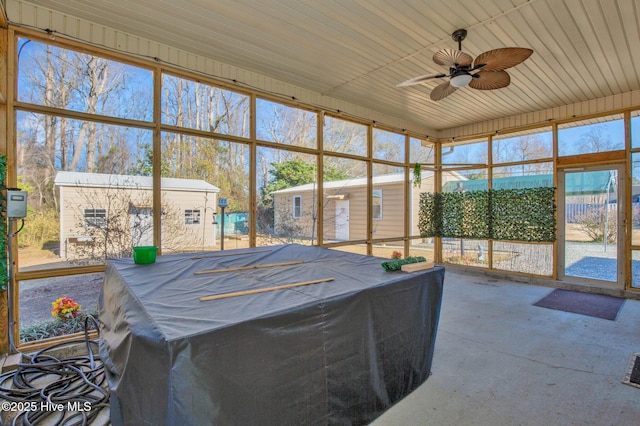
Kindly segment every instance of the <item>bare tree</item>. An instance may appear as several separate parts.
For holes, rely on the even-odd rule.
[[[174,177],[202,179],[221,188],[221,192],[231,199],[230,211],[248,211],[248,196],[247,149],[245,145],[221,140],[216,137],[195,137],[178,134],[164,134],[163,138],[162,161],[168,165],[169,172],[167,176]],[[248,118],[248,97],[209,85],[174,77],[166,76],[163,81],[163,121],[182,127],[195,128],[199,130],[224,134],[245,135]]]
[[[286,106],[281,104],[269,103],[265,101],[262,105],[262,109],[265,114],[258,129],[258,138],[274,142],[285,145],[291,145],[314,148],[317,146],[317,138],[316,127],[317,125],[316,114],[300,109]],[[285,151],[277,151],[278,158],[273,159],[277,162],[285,160],[279,155],[285,155]]]
[[[105,109],[109,104],[108,99],[120,90],[123,80],[122,72],[117,71],[110,61],[97,57],[77,53],[73,62],[79,66],[79,71],[83,77],[80,85],[73,89],[79,92],[78,94],[85,106],[87,113],[95,114],[100,113],[109,113]],[[69,170],[78,170],[81,156],[86,154],[86,171],[91,173],[96,171],[96,154],[98,150],[98,128],[96,122],[83,122],[74,148],[73,156],[69,165]]]
[[[82,237],[65,241],[66,255],[79,264],[92,263],[110,258],[130,257],[134,246],[152,244],[153,226],[151,203],[151,191],[133,188],[125,183],[114,183],[104,188],[83,188],[78,191],[80,201],[75,210],[76,225],[69,233]],[[168,252],[198,249],[202,247],[202,234],[185,226],[182,210],[178,205],[164,202],[162,209],[163,250]]]
[[[609,151],[615,149],[616,145],[610,138],[608,133],[605,133],[606,128],[603,126],[589,126],[589,131],[581,135],[579,142],[581,147],[581,152],[587,153]]]
[[[590,204],[592,205],[586,205],[586,209],[575,217],[575,221],[580,229],[594,242],[603,242],[606,234],[607,242],[612,243],[616,242],[617,232],[617,212],[613,209],[609,209],[607,204],[601,205]]]
[[[19,99],[49,107],[87,112],[93,114],[126,115],[124,111],[133,107],[124,100],[129,98],[123,94],[129,89],[125,87],[124,80],[127,74],[124,65],[91,55],[28,40],[23,45],[29,44],[29,48],[21,52],[20,60],[19,79],[25,83],[20,85]],[[20,146],[27,142],[29,155],[21,155],[20,174],[35,188],[40,188],[40,205],[57,205],[53,184],[53,179],[57,170],[84,171],[97,171],[106,154],[114,152],[112,132],[99,133],[102,127],[93,122],[83,122],[49,114],[34,114],[19,118],[19,128]],[[38,152],[34,159],[29,157],[33,152]]]
[[[310,217],[296,218],[294,216],[293,207],[291,203],[283,203],[283,205],[278,205],[274,210],[274,227],[273,232],[267,233],[261,233],[262,238],[267,240],[271,244],[299,243],[304,240],[308,240],[314,233],[314,229],[310,229],[315,226],[315,221],[312,221]]]
[[[365,153],[367,142],[367,129],[364,125],[332,117],[324,117],[324,149],[330,151],[346,153]]]

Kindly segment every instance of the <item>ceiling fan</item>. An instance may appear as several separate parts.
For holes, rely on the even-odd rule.
[[[525,60],[533,53],[533,49],[523,48],[501,48],[487,51],[479,55],[474,61],[472,57],[462,51],[461,45],[467,34],[467,29],[458,29],[452,33],[452,39],[458,43],[458,50],[448,49],[443,49],[433,54],[433,60],[436,64],[449,67],[449,73],[431,74],[417,77],[404,81],[396,86],[402,87],[420,84],[430,79],[451,78],[432,90],[430,97],[433,101],[438,101],[453,93],[459,88],[467,86],[481,90],[491,90],[505,87],[510,84],[510,75],[504,70],[519,64]]]

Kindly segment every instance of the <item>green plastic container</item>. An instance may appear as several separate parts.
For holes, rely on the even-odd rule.
[[[133,258],[135,264],[150,264],[155,263],[156,259],[157,251],[157,246],[137,246],[133,248]]]

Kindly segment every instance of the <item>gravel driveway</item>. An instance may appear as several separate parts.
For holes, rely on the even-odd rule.
[[[581,277],[586,277],[610,281],[616,281],[617,260],[616,245],[608,244],[605,251],[604,243],[572,242],[566,244],[565,267],[566,275]]]
[[[103,273],[94,273],[24,281],[20,283],[19,301],[20,309],[20,326],[24,327],[34,323],[53,319],[51,313],[52,307],[51,303],[58,298],[64,296],[71,297],[80,304],[83,311],[91,311],[97,308],[97,303],[103,280]]]

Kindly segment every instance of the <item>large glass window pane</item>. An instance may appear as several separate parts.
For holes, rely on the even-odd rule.
[[[632,278],[631,287],[636,289],[640,289],[640,250],[632,250]]]
[[[382,243],[373,244],[372,250],[373,256],[384,258],[388,260],[397,259],[402,259],[406,257],[404,254],[404,243],[401,239],[397,241],[389,241]]]
[[[404,187],[405,177],[404,168],[400,167],[393,167],[374,163],[373,168],[372,220],[372,235],[373,239],[400,237],[404,236],[404,225],[405,221],[404,214],[405,210],[404,206],[405,194]]]
[[[48,266],[55,267],[70,265],[100,263],[111,257],[131,256],[131,245],[136,243],[136,224],[131,206],[151,206],[151,131],[26,112],[17,112],[17,150],[18,186],[29,193],[27,216],[24,227],[18,235],[20,269]]]
[[[98,297],[102,287],[103,273],[93,273],[76,275],[28,280],[18,282],[19,319],[20,341],[25,342],[40,340],[84,331],[84,320],[87,314],[97,318]],[[70,308],[69,312],[65,314],[51,304],[57,300],[66,308]],[[58,300],[65,297],[71,300]]]
[[[410,251],[409,256],[421,256],[425,258],[429,262],[433,262],[435,257],[434,252],[434,238],[426,238],[424,239],[414,239],[410,240]]]
[[[515,165],[500,167],[494,167],[492,170],[492,189],[515,189],[524,188],[547,187],[553,186],[553,162],[545,162],[543,163],[526,163]]]
[[[447,263],[469,266],[488,268],[488,240],[467,239],[453,238],[442,238],[442,251],[443,261]]]
[[[414,175],[412,180],[409,195],[410,215],[409,219],[410,221],[409,228],[410,236],[420,236],[419,226],[420,216],[420,194],[425,193],[435,193],[435,170],[422,166],[420,172],[420,179],[418,184],[415,179]],[[428,238],[415,238],[410,240],[410,251],[412,256],[422,256],[431,262],[434,258],[434,239],[430,237]],[[442,173],[448,181],[452,178],[450,173]]]
[[[631,179],[633,183],[632,186],[632,204],[631,208],[632,220],[632,245],[640,245],[640,193],[638,193],[638,182],[640,182],[640,153],[633,153],[631,157],[632,170],[632,175]]]
[[[317,243],[317,199],[318,195],[317,184],[317,167],[316,156],[288,151],[268,148],[261,147],[257,148],[257,203],[258,209],[257,224],[258,246],[289,243],[295,243],[313,245]]]
[[[405,135],[392,132],[375,128],[373,130],[373,157],[375,158],[398,162],[405,163]]]
[[[436,145],[431,142],[412,137],[410,140],[410,163],[413,164],[417,163],[424,164],[435,164],[435,153]]]
[[[18,41],[18,74],[17,97],[19,101],[80,112],[151,122],[153,110],[153,73],[149,70],[129,65],[100,57],[27,39],[21,38]]]
[[[323,201],[323,238],[325,243],[336,241],[363,240],[367,238],[367,204],[368,200],[367,187],[367,162],[330,156],[325,156],[323,176],[324,182]]]
[[[489,267],[487,254],[488,246],[488,241],[484,240],[466,239],[443,237],[442,240],[443,262],[472,266],[485,267]],[[488,191],[487,169],[443,170],[443,183],[442,192],[459,192]]]
[[[348,245],[332,247],[329,249],[343,252],[359,254],[363,255],[367,255],[367,245],[365,244],[356,244],[352,245]]]
[[[564,124],[558,126],[558,155],[563,156],[621,150],[625,149],[624,142],[624,122],[622,113],[617,115],[582,121],[573,122]]]
[[[631,148],[640,148],[640,110],[636,110],[631,112]]]
[[[217,149],[219,171],[213,180],[205,180],[220,188],[219,197],[226,198],[228,205],[224,211],[224,225],[223,220],[222,209],[217,207],[215,223],[221,243],[224,239],[224,249],[249,247],[249,228],[251,224],[249,192],[250,160],[250,150],[248,145],[220,140],[213,142]],[[205,213],[204,222],[208,222],[209,218]],[[211,156],[205,155],[211,164]]]
[[[565,170],[564,175],[564,199],[560,201],[565,207],[564,224],[564,254],[564,274],[568,276],[616,282],[618,273],[619,239],[618,215],[619,177],[620,167],[610,165],[610,169]]]
[[[324,150],[363,156],[367,156],[367,126],[360,124],[344,120],[330,116],[324,116],[323,137],[324,137],[323,146]]]
[[[551,276],[553,267],[553,245],[549,244],[529,244],[497,241],[493,241],[493,269],[525,273],[544,276]]]
[[[526,161],[549,158],[553,157],[552,142],[552,133],[550,128],[531,131],[497,136],[492,139],[492,161],[494,164]]]
[[[409,232],[411,236],[419,236],[420,232],[418,227],[420,218],[420,193],[435,193],[435,169],[423,166],[426,164],[434,164],[436,145],[431,142],[412,137],[410,140],[410,163],[412,164],[411,175],[411,185],[409,194],[410,216]],[[424,256],[428,261],[432,261],[434,257],[434,238],[410,239],[410,255],[415,256]],[[415,167],[415,163],[420,164],[419,171],[420,175],[416,176],[418,171]]]
[[[493,268],[503,270],[547,276],[552,275],[553,261],[553,246],[549,244],[529,244],[509,242],[493,241]],[[493,168],[492,172],[493,176],[492,183],[493,189],[516,189],[542,187],[553,187],[553,162],[544,163],[523,163],[515,165]]]
[[[249,177],[249,145],[220,140],[166,132],[162,136],[162,244],[163,252],[178,252],[202,250],[214,250],[243,247],[248,247],[249,201],[248,197]],[[227,200],[223,218],[222,210],[218,205],[220,197]]]
[[[482,190],[488,190],[487,168],[475,169],[456,169],[458,170],[444,168],[442,172],[442,192],[462,192]]]
[[[488,156],[488,144],[486,140],[476,142],[472,142],[461,144],[443,144],[442,149],[442,164],[456,165],[479,164],[487,164]]]
[[[248,96],[213,86],[165,74],[162,79],[162,122],[166,124],[223,134],[245,137],[249,137],[250,132],[249,119],[249,100]]]
[[[317,114],[312,112],[257,98],[256,102],[257,130],[257,138],[263,140],[285,145],[291,145],[310,148],[317,148]]]

